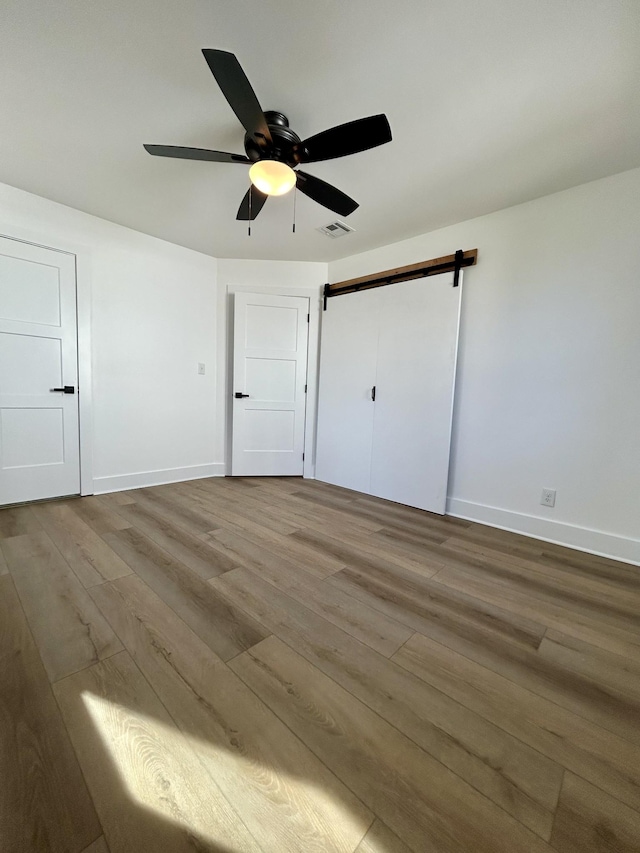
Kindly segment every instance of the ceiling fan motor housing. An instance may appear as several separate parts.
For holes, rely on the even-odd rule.
[[[260,134],[245,134],[244,146],[247,157],[253,162],[265,159],[272,159],[285,163],[291,167],[295,167],[302,161],[305,151],[301,143],[300,137],[290,129],[288,118],[282,113],[275,111],[265,111],[265,116],[272,139],[272,145]]]

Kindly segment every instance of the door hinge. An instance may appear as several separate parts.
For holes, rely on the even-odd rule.
[[[302,457],[303,462],[305,458],[305,453],[303,452]]]
[[[310,315],[308,312],[307,317],[307,323],[310,323]]]
[[[307,391],[307,387],[308,388],[307,384],[305,384],[304,388],[304,392],[306,395]]]

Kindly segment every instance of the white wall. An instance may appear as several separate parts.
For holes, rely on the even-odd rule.
[[[78,254],[78,287],[81,306],[81,336],[84,341],[84,315],[91,313],[91,343],[93,442],[92,460],[85,452],[84,461],[92,464],[95,492],[224,472],[221,455],[216,456],[216,437],[223,430],[216,411],[216,260],[4,185],[0,185],[0,233]],[[197,375],[197,362],[206,363],[206,375]],[[81,373],[86,370],[87,352],[81,353]]]
[[[462,319],[448,506],[451,513],[640,564],[640,173],[637,169],[333,263],[329,267],[329,281],[334,282],[470,248],[478,248],[478,265],[465,273]],[[542,487],[558,490],[554,510],[539,505]]]

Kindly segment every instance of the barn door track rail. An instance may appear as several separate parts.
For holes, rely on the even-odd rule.
[[[460,269],[476,265],[478,249],[466,250],[459,250],[450,255],[428,260],[414,264],[392,269],[366,276],[343,281],[332,284],[328,283],[324,285],[324,310],[326,310],[328,298],[373,288],[449,272],[454,272],[454,287],[458,286]]]

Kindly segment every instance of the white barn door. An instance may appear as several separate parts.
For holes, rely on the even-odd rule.
[[[331,298],[322,322],[316,476],[320,480],[441,514],[445,513],[460,306],[461,286],[453,288],[453,274],[430,277]]]
[[[458,287],[453,287],[453,274],[442,275],[400,283],[381,289],[382,297],[379,314],[379,333],[370,494],[441,514],[445,512],[447,489],[462,277]]]
[[[75,494],[80,490],[75,259],[72,255],[0,237],[0,505]]]
[[[383,289],[376,289],[329,299],[327,311],[322,313],[321,346],[321,360],[316,457],[316,479],[369,494],[371,481],[371,463],[375,406],[372,398],[376,379],[379,309]]]
[[[234,348],[232,413],[232,476],[302,476],[305,429],[309,298],[240,292],[234,295]]]

